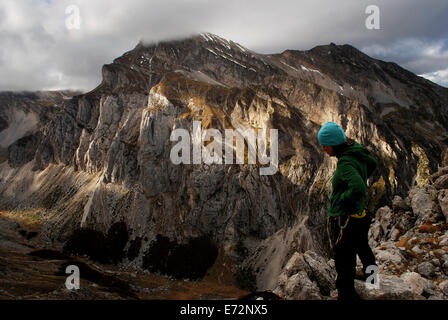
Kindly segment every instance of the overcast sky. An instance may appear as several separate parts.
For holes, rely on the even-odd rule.
[[[300,0],[258,0],[254,1],[234,0],[218,0],[214,1],[198,0],[68,0],[0,0],[0,90],[29,90],[70,89],[91,90],[101,82],[101,66],[135,47],[139,40],[154,41],[188,36],[194,33],[210,32],[243,45],[259,53],[279,53],[287,49],[307,50],[322,44],[351,44],[371,56],[386,61],[391,61],[448,88],[448,0],[342,0],[338,1]],[[368,5],[376,5],[379,9],[379,18],[380,29],[367,29],[365,22],[369,15],[365,12]],[[79,29],[75,28],[77,8],[79,11]]]

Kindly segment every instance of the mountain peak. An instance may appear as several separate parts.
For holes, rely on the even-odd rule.
[[[112,71],[103,73],[104,84],[117,89],[146,91],[161,80],[164,74],[171,72],[179,72],[197,81],[203,81],[228,87],[237,86],[254,86],[262,84],[273,76],[289,76],[293,78],[311,82],[322,87],[335,91],[346,97],[361,101],[364,105],[373,107],[377,102],[392,103],[407,107],[411,105],[410,93],[407,87],[411,84],[413,88],[430,84],[431,90],[442,91],[438,86],[420,78],[395,64],[371,58],[352,45],[331,43],[317,46],[307,51],[287,50],[280,54],[259,54],[221,36],[208,32],[203,32],[179,39],[174,39],[148,44],[142,41],[132,50],[114,60],[113,66],[107,64],[104,69]],[[394,83],[395,91],[389,88]]]

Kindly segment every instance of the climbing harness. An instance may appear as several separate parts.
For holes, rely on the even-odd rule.
[[[335,217],[331,217],[329,216],[327,220],[327,230],[330,246],[331,250],[332,249],[338,244],[341,239],[342,238],[344,229],[346,228],[350,219],[350,216],[347,216],[347,218],[343,226],[341,226],[341,216]],[[338,218],[339,234],[334,244],[333,245],[330,229],[330,223],[331,218]]]
[[[366,211],[365,208],[362,212],[354,214],[349,215],[354,218],[364,218],[366,215]]]
[[[366,210],[364,209],[363,211],[357,214],[354,214],[348,215],[346,220],[343,226],[341,226],[341,216],[333,217],[328,216],[327,223],[327,230],[330,246],[331,250],[332,249],[338,244],[341,239],[343,235],[344,229],[346,228],[351,217],[356,218],[358,219],[363,218],[366,216]],[[336,243],[333,243],[330,230],[330,225],[331,221],[329,221],[333,218],[338,220],[339,234],[335,242]]]

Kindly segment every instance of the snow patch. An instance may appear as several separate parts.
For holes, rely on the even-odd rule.
[[[234,43],[241,51],[246,52],[247,50],[243,47],[237,43]]]
[[[201,33],[201,35],[208,43],[208,41],[212,41],[214,40],[210,37],[209,36],[207,33]]]
[[[236,64],[247,69],[248,68],[235,60],[220,54],[219,56]]]
[[[280,61],[281,63],[289,67],[298,72],[299,70],[286,63],[282,61]]]
[[[217,56],[219,55],[212,50],[207,48],[204,48],[209,51],[215,55]]]
[[[321,73],[320,71],[315,69],[307,68],[305,66],[301,65],[301,69],[305,71],[312,72]]]
[[[220,43],[223,47],[224,45],[227,49],[231,50],[231,48],[227,40],[224,39],[215,35],[207,33],[203,33],[199,34],[208,42],[209,41],[217,43]]]

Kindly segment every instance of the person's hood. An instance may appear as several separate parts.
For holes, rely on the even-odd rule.
[[[371,173],[372,173],[377,166],[378,164],[375,158],[372,156],[370,151],[366,148],[360,144],[354,141],[351,143],[343,149],[339,157],[337,158],[340,158],[346,156],[351,156],[355,158],[362,163],[365,163],[367,168],[367,173],[369,177]]]
[[[370,151],[360,144],[356,142],[352,142],[354,143],[351,145],[346,146],[342,151],[340,156],[347,156],[347,155],[356,157],[358,158],[359,157],[363,158],[371,155],[370,152]]]

